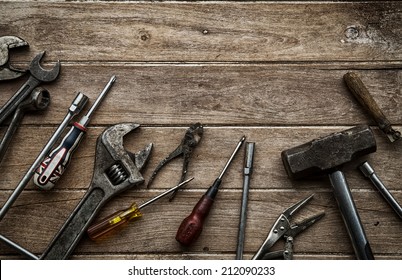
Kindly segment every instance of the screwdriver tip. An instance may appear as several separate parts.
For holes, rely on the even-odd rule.
[[[116,77],[117,76],[113,75],[110,80],[111,83],[114,83],[116,81]]]

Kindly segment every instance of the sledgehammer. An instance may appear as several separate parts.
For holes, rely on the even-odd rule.
[[[372,130],[367,126],[359,126],[344,131],[331,134],[327,136],[316,139],[308,143],[286,150],[281,153],[282,160],[289,177],[295,179],[303,178],[312,175],[325,173],[329,174],[330,181],[333,188],[334,195],[338,205],[349,236],[356,255],[357,259],[374,259],[373,255],[349,188],[343,172],[339,170],[340,166],[357,158],[376,151],[376,142]]]

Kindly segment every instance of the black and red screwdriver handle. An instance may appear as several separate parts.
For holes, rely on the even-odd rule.
[[[70,161],[72,155],[77,148],[83,137],[87,129],[78,123],[76,121],[61,142],[61,144],[50,153],[37,169],[34,176],[34,183],[39,187],[44,190],[49,190],[53,188],[55,184],[60,178],[64,172]]]

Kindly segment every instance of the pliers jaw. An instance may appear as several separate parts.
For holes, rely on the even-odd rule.
[[[298,224],[291,225],[290,221],[292,220],[293,214],[300,210],[303,206],[311,200],[313,196],[313,194],[308,197],[298,202],[287,209],[280,215],[272,227],[266,239],[257,252],[254,256],[252,260],[265,259],[273,259],[278,258],[282,256],[286,259],[293,259],[293,245],[294,237],[301,232],[310,226],[323,217],[326,214],[323,212],[311,217],[306,219]],[[269,249],[282,237],[286,238],[285,246],[285,250],[281,251],[273,252],[269,252]]]

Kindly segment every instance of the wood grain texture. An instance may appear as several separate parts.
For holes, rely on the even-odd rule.
[[[324,218],[295,239],[295,259],[355,259],[354,254],[326,176],[294,181],[287,178],[280,157],[281,151],[325,135],[362,124],[371,124],[377,141],[377,152],[346,165],[343,168],[376,259],[402,259],[402,223],[386,202],[356,168],[362,160],[368,160],[396,199],[402,203],[401,172],[402,142],[390,143],[354,98],[343,81],[343,75],[349,71],[356,71],[396,130],[402,130],[401,94],[402,68],[402,1],[286,1],[217,1],[128,1],[22,1],[0,0],[0,36],[13,34],[26,39],[30,44],[29,49],[14,50],[11,57],[12,64],[23,69],[39,51],[47,50],[43,64],[45,69],[61,59],[62,69],[59,80],[45,86],[52,95],[51,105],[46,112],[26,116],[0,166],[0,206],[4,203],[66,114],[67,109],[77,92],[84,92],[93,102],[112,75],[117,75],[117,82],[92,118],[88,132],[73,158],[71,164],[55,189],[49,192],[38,191],[31,182],[0,224],[0,232],[39,256],[85,193],[92,177],[96,139],[106,127],[121,122],[141,123],[141,128],[124,138],[125,149],[136,152],[152,141],[154,146],[151,158],[142,173],[146,182],[157,164],[178,146],[188,126],[196,121],[204,124],[203,138],[191,157],[188,174],[196,179],[179,193],[172,203],[162,200],[144,209],[144,217],[97,243],[84,236],[71,259],[235,259],[242,181],[243,149],[238,155],[224,178],[221,189],[199,240],[189,248],[181,247],[174,239],[178,226],[220,172],[241,136],[256,143],[255,167],[251,182],[244,259],[251,259],[280,213],[295,202],[313,193],[315,198],[294,218],[296,222],[322,211],[326,213]],[[130,205],[134,201],[142,203],[178,182],[183,162],[178,158],[162,169],[149,190],[143,184],[127,191],[109,202],[100,213],[98,219]],[[0,104],[4,104],[27,78],[23,77],[9,82],[0,82]],[[0,243],[0,259],[21,259],[20,254]],[[0,135],[4,134],[7,125],[1,125]],[[282,242],[274,247],[281,249]]]
[[[33,1],[25,2],[6,1],[2,3],[0,30],[2,34],[12,34],[18,31],[19,35],[31,43],[31,51],[36,52],[46,49],[49,54],[48,59],[92,63],[100,61],[104,62],[151,61],[232,61],[270,61],[283,62],[306,61],[362,61],[401,60],[400,52],[402,28],[399,23],[402,17],[401,4],[397,1],[364,3],[360,2],[350,3],[264,3],[242,2],[205,3],[201,2],[161,3],[129,3],[85,2],[77,3],[51,2],[45,3]]]

